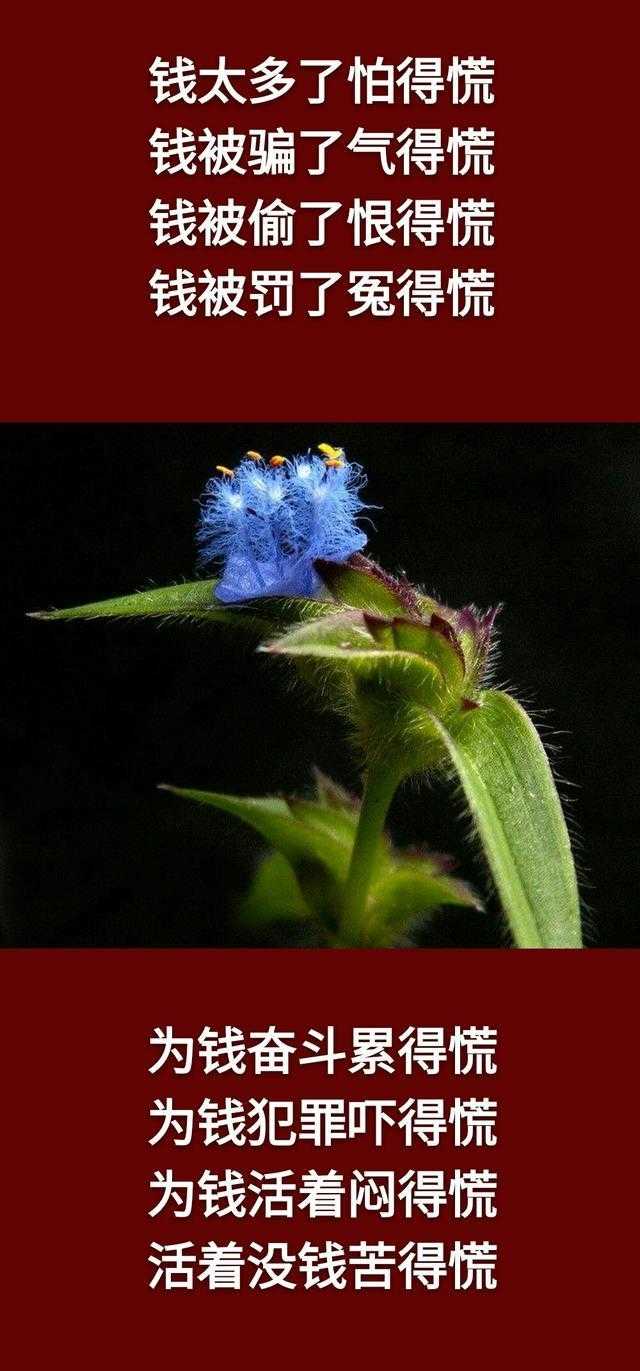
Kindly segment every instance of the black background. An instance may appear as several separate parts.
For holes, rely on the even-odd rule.
[[[52,625],[27,619],[24,611],[89,601],[193,576],[195,503],[215,463],[233,465],[247,448],[289,454],[324,440],[342,445],[369,473],[368,499],[381,506],[368,550],[389,570],[401,569],[451,605],[504,603],[497,682],[511,687],[531,710],[551,745],[578,844],[590,944],[601,946],[639,945],[637,842],[638,708],[637,657],[638,442],[638,426],[394,426],[305,424],[242,426],[4,426],[2,554],[6,561],[0,723],[3,755],[1,830],[3,937],[11,945],[207,945],[242,941],[233,918],[234,902],[253,868],[260,845],[242,826],[156,791],[158,781],[252,794],[307,789],[312,763],[353,787],[359,775],[334,717],[314,711],[279,663],[257,656],[218,627],[95,622]],[[402,791],[394,803],[390,827],[399,842],[425,841],[459,856],[462,874],[482,886],[485,877],[456,800],[440,783]],[[439,917],[425,942],[481,946],[504,941],[494,903],[485,914],[453,911]]]

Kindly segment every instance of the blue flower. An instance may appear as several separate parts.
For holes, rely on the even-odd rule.
[[[229,604],[263,596],[315,596],[322,586],[314,565],[315,559],[342,562],[365,546],[368,539],[355,520],[366,507],[358,494],[367,479],[361,467],[345,461],[342,450],[321,444],[322,457],[310,454],[295,457],[290,461],[278,455],[265,462],[258,453],[249,453],[234,471],[218,466],[219,476],[210,479],[205,489],[197,533],[202,564],[221,558],[224,567],[215,591],[216,599]]]

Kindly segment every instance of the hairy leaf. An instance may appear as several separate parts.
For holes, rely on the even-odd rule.
[[[442,870],[436,858],[395,854],[377,880],[373,883],[369,897],[369,905],[374,915],[374,925],[380,932],[399,931],[405,926],[445,905],[467,906],[481,910],[482,904],[475,892],[464,882]]]
[[[137,591],[132,595],[119,595],[114,599],[96,600],[88,605],[75,605],[67,609],[36,610],[28,617],[51,621],[96,618],[154,618],[187,622],[192,620],[240,628],[257,638],[289,625],[313,620],[336,612],[336,599],[350,607],[366,606],[373,610],[399,612],[403,604],[379,583],[362,572],[336,563],[321,563],[333,568],[332,598],[305,598],[301,596],[287,596],[250,600],[244,605],[223,605],[213,596],[218,580],[184,581],[177,585],[162,585],[147,591]]]
[[[255,830],[277,851],[264,858],[242,907],[242,918],[256,924],[282,919],[301,920],[314,916],[324,928],[328,942],[341,946],[340,922],[343,890],[349,868],[360,810],[349,796],[340,804],[338,790],[330,794],[326,789],[319,788],[317,800],[240,797],[163,786],[176,795],[208,805],[241,819]],[[371,891],[362,942],[370,946],[385,946],[396,940],[403,928],[446,904],[480,906],[476,896],[462,882],[450,876],[437,858],[395,852],[385,834],[381,835],[373,861]]]
[[[112,599],[85,604],[69,608],[35,612],[29,617],[54,621],[78,619],[115,618],[152,618],[237,623],[257,633],[267,632],[271,622],[267,617],[256,616],[253,610],[231,610],[212,599],[216,580],[199,580],[142,591]]]
[[[390,649],[377,639],[374,623],[369,626],[366,615],[356,611],[343,611],[303,625],[297,625],[275,640],[263,646],[261,650],[290,657],[321,663],[361,679],[372,678],[420,695],[424,690],[426,703],[434,689],[444,693],[446,689],[445,679],[438,664],[412,650]],[[426,627],[420,637],[431,631]]]
[[[324,866],[335,879],[342,880],[346,877],[352,843],[333,827],[308,823],[290,807],[287,801],[279,797],[239,797],[204,791],[163,786],[171,793],[218,809],[239,819],[257,831],[269,845],[284,855],[295,869],[303,863],[317,862]],[[326,810],[328,815],[336,814],[340,811]]]
[[[409,608],[419,612],[416,594],[408,584],[388,575],[365,557],[357,556],[344,563],[338,563],[320,560],[315,561],[315,567],[334,600],[343,606],[379,614],[390,615],[406,614]]]
[[[436,726],[459,778],[516,946],[523,948],[578,948],[582,946],[580,912],[576,876],[566,824],[546,753],[530,718],[514,699],[502,692],[488,691],[481,694],[479,707],[461,716],[449,730],[431,714],[431,723]]]
[[[285,857],[279,852],[269,852],[261,861],[249,890],[242,900],[239,911],[240,921],[248,926],[259,927],[278,922],[307,922],[311,916],[311,912],[303,897],[293,869]]]

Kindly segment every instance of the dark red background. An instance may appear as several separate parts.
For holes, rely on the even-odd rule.
[[[634,1244],[637,1223],[635,1101],[631,1065],[637,1028],[637,956],[628,952],[535,954],[443,952],[55,951],[6,951],[0,960],[3,1053],[5,1332],[16,1338],[19,1355],[12,1364],[31,1367],[62,1354],[68,1366],[176,1366],[232,1358],[237,1366],[387,1365],[391,1359],[483,1368],[571,1361],[571,1365],[623,1364],[634,1318]],[[493,1023],[501,1034],[496,1078],[444,1078],[444,1094],[495,1094],[500,1101],[499,1146],[487,1155],[500,1172],[499,1220],[455,1224],[462,1238],[495,1233],[500,1243],[499,1289],[491,1294],[340,1292],[169,1293],[148,1290],[147,1243],[203,1236],[196,1223],[146,1219],[148,1179],[156,1166],[173,1164],[175,1174],[199,1175],[198,1165],[273,1168],[306,1165],[443,1165],[436,1150],[367,1156],[358,1141],[328,1151],[306,1148],[263,1150],[148,1148],[148,1107],[154,1096],[172,1094],[186,1104],[207,1094],[272,1095],[440,1095],[440,1077],[323,1077],[318,1067],[300,1068],[290,1085],[285,1077],[176,1077],[166,1071],[150,1077],[148,1037],[157,1023],[187,1033],[231,1023],[247,1030],[272,1023],[301,1031],[325,1025]],[[329,1236],[342,1240],[450,1236],[440,1225],[371,1220],[367,1225],[238,1221],[232,1235],[292,1242]],[[201,1221],[207,1239],[221,1236],[221,1221]],[[457,1152],[454,1164],[474,1164],[468,1149]]]
[[[558,420],[637,420],[637,278],[633,246],[637,217],[637,48],[629,3],[588,10],[579,4],[408,6],[375,16],[370,5],[183,7],[156,3],[12,9],[2,80],[5,196],[2,306],[6,340],[2,417],[11,420]],[[626,1361],[635,1319],[636,1136],[630,1121],[635,1105],[638,954],[363,953],[4,951],[0,958],[3,1027],[5,1344],[15,1343],[10,1365],[33,1367],[62,1356],[68,1366],[171,1366],[233,1358],[235,1365],[323,1366],[357,1360],[376,1368],[404,1358],[458,1367],[571,1362],[587,1366]],[[313,1022],[496,1022],[501,1032],[501,1289],[490,1296],[282,1295],[180,1297],[147,1291],[147,1101],[147,1035],[157,1022],[198,1026],[225,1018],[259,1026],[268,1021],[305,1029]],[[153,178],[146,140],[157,123],[214,122],[214,112],[153,105],[146,74],[152,57],[179,52],[251,62],[266,57],[488,53],[497,59],[496,104],[478,119],[497,128],[496,317],[492,322],[346,319],[334,310],[326,320],[156,321],[146,297],[152,267],[183,254],[154,251],[147,225],[148,206],[159,191],[179,193],[177,178]],[[294,121],[295,100],[234,112],[217,123],[356,128],[456,121],[446,102],[408,118],[403,109],[360,111],[336,99]],[[304,180],[305,199],[365,191],[364,168],[353,158],[336,179]],[[391,255],[315,253],[313,266],[391,265]],[[424,191],[425,183],[375,178],[375,193],[396,198]],[[243,197],[244,182],[227,179],[200,189]]]
[[[635,342],[638,289],[633,253],[637,219],[637,78],[632,6],[623,2],[597,8],[541,0],[535,5],[409,5],[376,13],[368,3],[232,7],[117,2],[91,14],[77,2],[62,7],[14,10],[3,75],[5,230],[3,314],[11,332],[5,368],[3,417],[12,419],[281,420],[573,420],[638,419]],[[310,198],[429,195],[473,192],[497,199],[496,316],[492,321],[452,320],[346,318],[333,290],[327,319],[155,319],[146,284],[155,266],[204,264],[245,269],[257,263],[321,269],[447,263],[445,252],[346,251],[347,235],[329,224],[334,249],[271,253],[154,249],[147,214],[156,195]],[[383,177],[370,158],[338,153],[332,176],[287,178],[154,176],[147,141],[156,125],[261,127],[398,128],[439,123],[496,125],[496,175],[491,179]],[[293,95],[264,106],[155,106],[147,78],[152,58],[178,53],[207,66],[222,52],[233,65],[251,65],[266,56],[388,57],[487,53],[497,60],[495,105],[451,107],[447,93],[436,106],[353,107],[350,87],[342,94],[336,77],[327,105],[313,107]],[[458,253],[461,265],[482,264],[489,253],[479,249]]]

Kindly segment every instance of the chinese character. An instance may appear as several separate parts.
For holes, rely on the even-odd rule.
[[[452,100],[454,104],[466,104],[470,99],[475,104],[490,104],[494,102],[494,96],[492,85],[495,68],[495,61],[484,56],[477,59],[473,57],[462,58],[455,56],[447,72],[447,79],[451,84]]]
[[[191,317],[197,313],[197,287],[193,273],[186,269],[180,268],[173,277],[157,268],[149,280],[150,290],[150,297],[155,306],[156,317],[167,313],[170,317],[181,313]]]
[[[399,1042],[402,1044],[398,1051],[398,1055],[405,1060],[405,1074],[411,1074],[415,1065],[428,1075],[439,1074],[440,1066],[446,1061],[446,1050],[444,1044],[444,1029],[440,1027],[421,1027],[407,1027],[399,1036]]]
[[[249,297],[256,303],[256,313],[258,317],[274,311],[281,317],[291,316],[293,305],[293,272],[289,270],[257,270],[252,272],[252,289]]]
[[[457,1240],[450,1253],[449,1266],[454,1270],[454,1288],[459,1291],[471,1288],[492,1290],[496,1288],[497,1282],[494,1274],[497,1257],[497,1246],[488,1242],[460,1244]]]
[[[441,58],[425,57],[412,58],[408,57],[398,64],[397,86],[402,90],[404,104],[408,104],[415,94],[424,104],[434,105],[444,88]]]
[[[310,1218],[340,1218],[342,1211],[342,1197],[345,1192],[342,1175],[333,1169],[328,1173],[319,1173],[314,1170],[307,1171],[302,1177],[299,1191],[301,1198],[298,1207],[302,1210],[308,1210]]]
[[[397,228],[401,232],[403,245],[407,247],[411,246],[411,239],[415,237],[425,247],[436,246],[440,235],[444,232],[444,224],[442,216],[442,202],[438,199],[421,199],[415,200],[407,199],[398,208]]]
[[[294,1264],[295,1254],[291,1253],[286,1243],[269,1243],[264,1250],[259,1243],[252,1242],[251,1247],[258,1255],[254,1256],[250,1255],[248,1259],[256,1268],[250,1282],[250,1287],[260,1289],[270,1289],[276,1286],[282,1286],[288,1289],[294,1289],[296,1283],[287,1279]]]
[[[216,1217],[224,1217],[243,1218],[246,1213],[246,1186],[242,1175],[238,1170],[226,1169],[220,1176],[206,1169],[198,1180],[198,1196],[205,1218]]]
[[[474,1169],[464,1173],[456,1169],[449,1185],[449,1193],[454,1199],[454,1217],[464,1219],[471,1216],[481,1218],[495,1218],[497,1210],[494,1202],[497,1186],[497,1173],[488,1170],[478,1171]]]
[[[250,1172],[252,1179],[248,1189],[256,1197],[249,1212],[252,1217],[263,1208],[265,1218],[293,1218],[293,1196],[296,1186],[290,1179],[294,1174],[292,1170],[264,1173],[254,1170]]]
[[[447,1274],[447,1266],[444,1256],[444,1247],[442,1243],[434,1242],[410,1242],[401,1249],[398,1255],[403,1259],[398,1263],[398,1270],[405,1275],[405,1289],[412,1289],[416,1282],[428,1290],[437,1290]]]
[[[388,150],[394,137],[393,132],[366,131],[363,127],[359,127],[348,145],[350,151],[358,153],[374,153],[379,157],[382,170],[387,175],[394,175],[396,169],[394,163],[389,160]]]
[[[217,99],[222,104],[228,103],[230,99],[238,103],[246,103],[246,97],[238,92],[231,79],[235,77],[244,77],[246,73],[245,69],[232,69],[227,67],[225,57],[220,57],[216,67],[200,69],[200,77],[213,77],[213,83],[208,91],[199,97],[199,104],[205,104]]]
[[[194,246],[196,242],[196,216],[193,201],[179,197],[172,205],[157,198],[150,210],[150,226],[155,235],[155,243],[159,246],[164,244]]]
[[[243,226],[246,209],[244,205],[236,203],[232,197],[216,205],[206,198],[199,208],[201,219],[199,231],[207,247],[223,247],[232,244],[243,246],[247,240],[239,235]]]
[[[254,246],[258,247],[291,246],[293,242],[294,209],[284,204],[281,199],[276,199],[266,206],[260,198],[256,203],[252,212],[249,217],[249,222],[253,229],[253,238]]]
[[[392,64],[384,63],[382,57],[377,57],[373,63],[365,64],[358,55],[349,70],[348,80],[353,86],[354,104],[372,104],[377,103],[392,104],[394,100],[395,69]]]
[[[437,1146],[446,1129],[446,1123],[444,1115],[444,1101],[440,1099],[409,1099],[403,1103],[399,1111],[399,1127],[404,1131],[405,1145],[410,1146],[415,1138],[419,1138],[426,1146]]]
[[[390,1277],[394,1265],[395,1253],[393,1245],[381,1242],[375,1243],[362,1243],[350,1245],[349,1252],[350,1265],[354,1268],[354,1286],[356,1290],[365,1289],[390,1289]]]
[[[402,162],[404,176],[410,175],[415,167],[426,176],[434,176],[445,159],[442,144],[442,130],[438,128],[407,128],[398,136],[396,156]]]
[[[337,1242],[326,1242],[322,1249],[306,1241],[298,1254],[300,1274],[304,1276],[304,1288],[308,1289],[316,1286],[320,1289],[331,1287],[342,1290],[346,1285],[346,1264],[343,1245]]]
[[[416,1211],[431,1219],[437,1219],[441,1210],[446,1204],[446,1194],[444,1186],[444,1175],[442,1171],[411,1170],[400,1178],[398,1197],[404,1204],[405,1217],[411,1218]]]
[[[237,1290],[241,1288],[242,1269],[245,1263],[242,1254],[242,1248],[235,1242],[219,1246],[213,1240],[203,1246],[199,1266],[202,1268],[198,1276],[199,1280],[207,1283],[209,1289],[230,1289]]]
[[[147,1260],[157,1268],[149,1284],[153,1290],[162,1282],[166,1290],[177,1289],[193,1289],[193,1270],[196,1260],[195,1250],[192,1242],[177,1243],[164,1245],[152,1241],[151,1246],[152,1253]]]
[[[177,1146],[186,1146],[190,1144],[193,1134],[193,1109],[176,1108],[171,1097],[164,1100],[158,1099],[154,1100],[154,1106],[149,1112],[151,1118],[156,1118],[160,1120],[160,1125],[157,1131],[148,1141],[151,1146],[155,1145],[164,1139],[167,1134],[173,1134],[171,1140]]]
[[[447,150],[451,155],[453,176],[478,175],[492,175],[495,169],[492,159],[495,141],[495,132],[485,127],[480,129],[470,128],[462,129],[454,127],[447,144]]]
[[[479,1146],[496,1146],[495,1125],[497,1114],[497,1101],[486,1098],[480,1099],[472,1098],[463,1100],[456,1098],[449,1115],[449,1120],[454,1126],[454,1145],[464,1147],[473,1144]]]
[[[263,103],[281,98],[295,85],[295,78],[284,75],[288,65],[287,60],[282,60],[269,56],[260,63],[252,68],[251,83],[258,93],[251,97],[251,104]]]
[[[301,1046],[312,1054],[307,1057],[299,1056],[299,1064],[325,1064],[328,1075],[334,1075],[335,1061],[345,1059],[347,1054],[343,1051],[338,1053],[335,1049],[335,1030],[334,1026],[328,1026],[324,1032],[313,1028],[309,1030],[308,1037]],[[325,1051],[321,1051],[324,1046]]]
[[[254,1057],[254,1068],[256,1074],[288,1074],[289,1060],[295,1049],[291,1041],[295,1036],[293,1032],[276,1030],[275,1025],[271,1025],[267,1030],[250,1033],[250,1038],[256,1042],[249,1049],[250,1054]],[[268,273],[272,275],[277,273]]]
[[[348,223],[353,226],[353,240],[354,246],[370,247],[382,243],[393,246],[395,242],[392,232],[391,202],[387,200],[361,200],[357,197],[348,211]]]
[[[174,1218],[185,1218],[191,1216],[193,1204],[193,1181],[175,1180],[172,1169],[163,1172],[157,1170],[154,1174],[154,1179],[150,1181],[150,1190],[161,1190],[160,1197],[156,1205],[148,1211],[150,1217],[156,1217],[167,1205],[170,1201],[174,1204],[173,1214]]]
[[[361,1072],[366,1075],[371,1075],[379,1071],[393,1074],[394,1068],[393,1060],[389,1051],[392,1045],[392,1030],[388,1027],[355,1027],[353,1031],[353,1048],[352,1063],[349,1069],[350,1073]]]
[[[435,317],[444,299],[444,291],[442,287],[442,274],[440,270],[418,269],[414,271],[408,269],[398,277],[397,298],[401,301],[404,317],[408,317],[412,311],[416,310],[427,318]]]
[[[246,169],[240,165],[246,142],[246,134],[237,132],[232,128],[214,134],[209,128],[204,128],[197,141],[202,145],[198,158],[206,175],[226,175],[232,172],[242,175],[246,175]]]
[[[294,134],[279,127],[275,130],[254,129],[250,131],[250,152],[248,162],[248,166],[255,176],[268,175],[293,175],[295,171],[295,157]]]
[[[348,311],[349,316],[354,317],[368,312],[377,317],[394,314],[395,306],[390,299],[391,289],[393,282],[393,273],[389,270],[375,271],[355,270],[349,272],[349,293],[353,298],[355,306]]]
[[[454,246],[494,246],[493,226],[495,213],[495,202],[483,198],[479,200],[472,199],[462,200],[454,198],[448,213],[447,222],[452,225],[452,241]]]
[[[196,169],[196,140],[192,130],[180,126],[172,133],[157,127],[149,139],[152,160],[155,164],[155,175],[183,173],[194,176]]]
[[[171,1057],[174,1074],[187,1074],[191,1071],[193,1060],[193,1039],[176,1037],[171,1026],[163,1030],[158,1027],[154,1030],[154,1034],[149,1040],[151,1047],[160,1048],[160,1052],[153,1064],[149,1069],[150,1074],[159,1071]]]
[[[192,59],[178,55],[173,63],[159,57],[155,58],[149,69],[152,79],[150,84],[155,93],[155,104],[164,102],[173,103],[181,101],[188,104],[195,104],[196,68]]]
[[[198,299],[204,307],[205,317],[223,317],[232,313],[241,317],[246,316],[246,310],[241,306],[246,283],[246,277],[235,272],[231,269],[226,273],[214,275],[207,268],[199,278],[200,292]],[[245,1068],[221,1066],[216,1067],[212,1065],[210,1069],[225,1070],[230,1069],[240,1075]],[[241,1051],[244,1055],[244,1046]]]
[[[459,271],[456,267],[449,278],[447,291],[452,297],[452,312],[454,317],[466,317],[470,312],[476,317],[492,317],[495,311],[492,301],[495,279],[494,273],[484,269],[477,271],[471,270]]]
[[[475,1069],[475,1074],[496,1074],[495,1054],[497,1039],[497,1030],[487,1026],[480,1027],[472,1026],[465,1028],[455,1026],[450,1039],[449,1050],[453,1055],[454,1069],[455,1075],[466,1075]]]
[[[351,1180],[350,1203],[350,1217],[356,1217],[360,1209],[377,1213],[380,1218],[391,1218],[395,1211],[395,1176],[393,1172],[368,1170],[364,1172],[355,1170]]]

